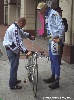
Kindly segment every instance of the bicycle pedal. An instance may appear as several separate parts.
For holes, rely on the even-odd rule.
[[[24,82],[25,83],[29,81],[25,79]]]

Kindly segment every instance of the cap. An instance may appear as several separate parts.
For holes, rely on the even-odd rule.
[[[59,12],[60,11],[64,11],[60,8],[62,7],[57,7],[55,10]]]
[[[42,2],[38,4],[37,9],[41,9],[42,8],[47,7],[47,4],[44,2]]]

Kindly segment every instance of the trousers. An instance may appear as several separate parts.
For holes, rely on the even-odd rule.
[[[9,83],[9,87],[12,87],[16,85],[17,77],[17,72],[19,63],[19,59],[20,53],[17,54],[19,55],[15,54],[12,50],[6,50],[7,54],[10,64],[10,76]]]
[[[52,43],[49,43],[49,55],[51,63],[51,66],[52,74],[55,74],[56,78],[59,78],[60,76],[60,69],[59,58],[60,54],[59,53],[55,55],[55,54],[52,53],[52,46],[51,48]]]

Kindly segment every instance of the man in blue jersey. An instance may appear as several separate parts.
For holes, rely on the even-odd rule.
[[[59,12],[54,11],[56,10],[51,9],[51,7],[46,4],[47,3],[42,2],[38,4],[37,8],[41,14],[42,14],[45,19],[45,23],[47,31],[47,36],[49,39],[49,54],[51,62],[52,77],[51,75],[51,77],[47,79],[43,79],[43,81],[47,83],[51,83],[49,86],[49,88],[55,89],[59,87],[59,83],[60,73],[60,67],[59,60],[60,50],[60,46],[63,40],[64,34],[64,25],[63,25],[61,16],[57,13]]]

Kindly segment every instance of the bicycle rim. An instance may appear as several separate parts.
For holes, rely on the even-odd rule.
[[[33,75],[34,79],[33,84],[33,90],[35,94],[37,91],[38,78],[38,70],[36,68]]]

